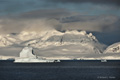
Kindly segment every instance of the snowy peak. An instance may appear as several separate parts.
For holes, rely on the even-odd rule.
[[[65,34],[77,34],[75,35],[81,34],[86,35],[86,31],[82,31],[80,32],[76,30],[68,31],[69,30],[65,31]]]
[[[80,32],[76,30],[63,32],[60,32],[56,30],[47,30],[49,31],[38,32],[40,33],[34,32],[29,32],[23,31],[20,33],[16,35],[11,35],[9,34],[3,37],[2,35],[0,38],[0,45],[1,47],[5,47],[11,45],[18,45],[25,46],[29,45],[36,48],[41,48],[49,46],[56,46],[71,45],[71,44],[78,45],[76,44],[85,45],[90,45],[94,48],[96,46],[93,46],[99,44],[99,43],[95,37],[95,36],[92,35],[92,33],[87,34],[86,31],[80,31]]]
[[[78,50],[74,49],[76,53],[80,52],[81,53],[101,53],[103,50],[104,45],[99,43],[95,36],[90,33],[89,34],[85,31],[75,31],[77,30],[62,32],[55,30],[47,30],[49,31],[38,32],[40,33],[36,32],[28,32],[24,31],[18,34],[14,35],[9,34],[4,36],[0,36],[0,47],[15,46],[28,46],[28,45],[35,48],[40,49],[47,49],[56,47],[60,47],[63,48],[64,46],[68,46],[68,47],[69,48],[70,45],[71,47],[74,46],[78,49],[80,50]],[[69,50],[70,50],[70,49],[67,49]],[[76,52],[77,51],[79,52]]]
[[[9,40],[10,39],[5,36],[0,35],[0,47],[3,47],[11,45],[13,43]]]
[[[116,42],[118,43],[115,43],[107,47],[107,49],[103,52],[106,53],[120,53],[120,42]]]
[[[74,31],[66,31],[65,33],[59,32],[59,36],[58,34],[53,34],[48,37],[47,41],[53,41],[51,42],[55,41],[68,42],[78,42],[76,43],[80,42],[84,42],[93,41],[97,41],[96,37],[92,35],[92,33],[87,34],[86,31],[80,31],[80,32],[76,30],[72,30]],[[55,40],[57,39],[62,39],[60,40]]]
[[[80,35],[87,35],[87,32],[85,31],[80,31],[80,32],[76,30],[70,30],[72,31],[67,30],[66,32],[65,30],[65,34],[69,34]]]
[[[72,45],[76,46],[74,45],[79,45],[80,49],[84,49],[82,50],[83,52],[84,50],[85,49],[90,50],[94,53],[100,53],[104,50],[102,50],[103,45],[99,43],[95,37],[95,36],[92,35],[92,33],[87,34],[85,31],[79,31],[81,32],[77,31],[69,31],[63,32],[53,31],[55,32],[51,31],[53,32],[48,31],[45,35],[41,36],[42,37],[37,40],[33,40],[26,43],[26,45],[30,44],[30,46],[37,48],[45,48],[53,46],[53,47],[56,46],[63,46]]]
[[[87,34],[87,32],[85,31],[80,31],[80,32],[76,30],[71,30],[73,31],[66,31],[65,34],[77,35],[86,36],[96,41],[97,41],[96,37],[91,33]]]
[[[39,36],[41,35],[35,32],[30,32],[22,31],[17,37],[21,40],[23,41],[28,40],[35,38],[41,37]]]

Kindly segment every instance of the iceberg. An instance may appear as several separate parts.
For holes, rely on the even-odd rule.
[[[46,63],[49,62],[60,62],[60,60],[56,60],[50,59],[52,60],[49,59],[39,58],[34,54],[33,49],[32,47],[24,47],[20,53],[20,54],[19,58],[16,58],[14,62],[15,62],[19,63],[17,62],[23,63],[36,62]]]
[[[31,47],[25,47],[25,49],[24,47],[20,53],[20,58],[36,58],[35,54],[33,52],[33,48]]]

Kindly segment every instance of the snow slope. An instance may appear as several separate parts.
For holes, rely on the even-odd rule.
[[[105,53],[120,53],[120,42],[118,42],[113,44],[109,46],[108,46],[104,52]]]
[[[87,34],[86,31],[79,31],[81,32],[74,30],[72,31],[60,32],[56,30],[48,30],[50,31],[45,31],[40,33],[32,32],[26,32],[24,31],[19,34],[16,35],[8,34],[0,37],[1,41],[0,42],[0,47],[6,47],[11,46],[9,47],[16,46],[28,46],[28,45],[41,50],[51,50],[49,49],[59,47],[61,48],[60,52],[62,49],[65,50],[64,48],[65,48],[74,53],[75,52],[77,53],[78,52],[83,54],[88,53],[95,53],[99,54],[103,52],[103,49],[105,45],[99,43],[95,36],[92,35],[92,33]],[[70,46],[71,48],[71,49],[69,48]],[[73,46],[75,47],[72,47]]]
[[[25,47],[29,45],[29,46],[34,48],[34,51],[37,57],[43,57],[47,59],[83,59],[120,59],[120,55],[119,57],[120,51],[120,42],[112,45],[105,49],[106,46],[103,44],[99,43],[99,42],[96,38],[92,33],[88,33],[85,31],[77,31],[75,30],[71,31],[61,32],[54,30],[47,30],[49,31],[39,32],[40,33],[34,32],[29,32],[23,31],[20,33],[14,34],[0,35],[0,59],[5,59],[19,57],[19,52],[23,49],[21,48]],[[109,54],[104,54],[107,53]],[[117,54],[112,54],[115,53]]]
[[[67,45],[73,46],[77,45],[75,46],[79,47],[76,49],[79,49],[81,53],[101,53],[103,50],[104,45],[100,44],[96,38],[94,38],[96,37],[92,35],[92,33],[87,34],[86,31],[80,31],[82,32],[74,31],[67,31],[63,33],[61,32],[56,31],[52,31],[52,34],[51,32],[47,32],[44,36],[45,37],[42,37],[39,39],[28,42],[25,44],[29,44],[33,47],[41,49],[41,48],[43,49],[47,48],[56,47],[62,46],[63,47]],[[75,48],[74,51],[76,50]],[[68,47],[70,46],[66,46]]]
[[[7,37],[0,35],[0,46],[3,47],[11,45],[12,43]]]

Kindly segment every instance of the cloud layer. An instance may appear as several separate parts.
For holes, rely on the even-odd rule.
[[[120,1],[118,0],[18,0],[0,0],[0,32],[1,34],[14,33],[18,33],[22,31],[36,31],[38,32],[52,29],[56,29],[61,31],[68,30],[75,30],[73,29],[80,30],[84,30],[95,33],[100,34],[104,34],[103,36],[107,35],[107,38],[109,35],[109,39],[115,38],[116,40],[120,40],[119,38],[120,30]],[[102,37],[101,39],[105,41],[104,38]],[[115,37],[113,36],[118,35]]]
[[[98,32],[120,32],[120,17],[112,15],[105,15],[95,16],[79,15],[81,14],[76,12],[72,12],[62,9],[53,9],[51,10],[41,10],[26,12],[22,14],[16,16],[8,17],[7,18],[3,17],[0,20],[0,32],[3,33],[20,32],[24,30],[31,31],[39,31],[49,29],[53,29],[53,28],[57,29],[61,31],[66,30],[82,30]]]
[[[65,3],[88,3],[101,4],[110,4],[118,6],[120,6],[120,0],[58,0],[60,1],[56,0],[50,0],[50,1],[58,3],[58,2]],[[47,1],[48,0],[46,0],[46,1]]]

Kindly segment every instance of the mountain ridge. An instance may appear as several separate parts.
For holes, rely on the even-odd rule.
[[[32,46],[32,47],[40,49],[41,48],[45,48],[54,46],[58,47],[56,46],[72,45],[78,45],[80,46],[80,50],[86,48],[84,49],[90,50],[94,53],[102,53],[103,51],[103,49],[104,45],[100,43],[99,42],[96,38],[92,33],[87,34],[87,32],[85,31],[79,31],[75,30],[63,32],[60,32],[56,30],[47,30],[49,31],[39,32],[40,33],[34,32],[29,32],[23,31],[20,33],[16,35],[12,35],[8,34],[4,36],[0,37],[1,40],[2,40],[3,37],[4,41],[4,42],[8,42],[9,44],[4,45],[3,43],[3,46],[0,45],[2,47],[12,46],[16,45],[27,46]],[[3,41],[1,41],[0,40],[1,45]],[[82,50],[83,52],[84,54],[84,50]],[[89,52],[88,50],[87,52]]]
[[[108,46],[104,52],[105,53],[120,53],[120,42],[118,42],[113,44],[109,46]]]

